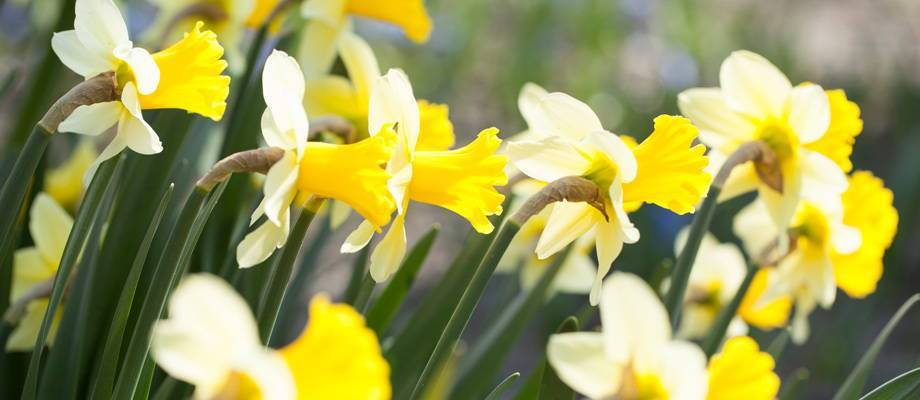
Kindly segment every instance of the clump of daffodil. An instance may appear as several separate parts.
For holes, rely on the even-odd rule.
[[[256,321],[246,302],[229,284],[214,275],[198,274],[185,277],[170,297],[168,319],[159,321],[153,328],[151,354],[159,366],[170,375],[194,385],[196,399],[228,399],[232,400],[255,399],[315,399],[328,398],[385,400],[390,398],[389,367],[383,356],[375,334],[365,326],[363,317],[347,304],[333,304],[323,295],[314,297],[310,305],[309,321],[299,338],[279,350],[267,349],[260,340]]]
[[[748,162],[733,169],[722,189],[721,198],[727,198],[757,190],[776,227],[783,230],[795,214],[800,200],[825,201],[837,198],[846,188],[845,167],[849,166],[849,156],[854,138],[861,126],[854,130],[854,125],[831,125],[832,113],[852,113],[852,107],[847,104],[842,92],[827,93],[818,85],[804,84],[793,87],[788,78],[776,67],[764,58],[750,51],[735,51],[723,62],[720,72],[720,88],[694,88],[679,94],[678,101],[682,113],[690,118],[701,130],[700,139],[713,150],[709,153],[714,171],[719,169],[728,156],[745,143],[760,140],[769,148],[775,156],[782,176],[781,182],[770,182],[761,177],[767,173],[757,170],[762,167]]]
[[[50,289],[48,285],[54,278],[59,266],[69,234],[73,225],[73,218],[46,193],[39,193],[32,204],[29,215],[29,230],[34,246],[17,250],[14,254],[13,267],[13,279],[10,295],[10,303],[13,304],[24,299],[28,301],[19,320],[18,324],[10,335],[6,345],[7,351],[30,351],[34,348],[48,304],[47,296],[50,291],[43,296],[32,299],[30,292],[37,291],[43,285]],[[61,308],[52,321],[47,343],[53,343],[60,319]]]
[[[222,60],[223,50],[212,31],[201,31],[202,24],[198,24],[177,43],[162,51],[152,55],[147,50],[132,46],[122,14],[111,0],[76,0],[74,30],[56,33],[51,41],[53,50],[67,67],[87,79],[109,72],[114,74],[119,100],[79,106],[58,126],[58,130],[96,136],[117,124],[117,134],[97,158],[97,163],[112,157],[126,147],[140,154],[153,154],[162,151],[162,145],[156,133],[143,118],[142,109],[177,108],[218,120],[224,113],[230,78],[221,74],[227,64]]]
[[[396,136],[390,125],[381,125],[377,136],[353,144],[339,145],[308,141],[309,121],[303,108],[304,80],[299,66],[293,58],[280,51],[274,51],[267,59],[262,78],[263,93],[267,107],[262,117],[262,133],[267,145],[284,150],[284,156],[270,168],[264,183],[264,199],[252,215],[251,224],[256,223],[264,214],[266,221],[243,239],[237,250],[237,259],[240,267],[250,267],[267,259],[275,249],[284,245],[290,230],[290,207],[294,203],[304,204],[310,195],[340,200],[353,208],[367,220],[372,231],[386,225],[394,208],[394,203],[386,185],[390,176],[384,168],[392,153],[391,149]]]
[[[696,204],[706,193],[711,177],[704,170],[708,162],[702,145],[692,145],[699,132],[686,118],[664,115],[657,117],[653,133],[639,145],[605,130],[596,114],[587,105],[564,93],[547,93],[532,85],[529,93],[519,102],[529,126],[528,135],[535,139],[509,142],[507,152],[514,164],[521,172],[534,179],[547,182],[570,176],[582,177],[594,183],[604,196],[605,214],[584,202],[562,202],[554,205],[536,249],[537,256],[542,259],[549,257],[589,231],[594,229],[599,263],[590,298],[592,304],[597,304],[602,280],[621,251],[624,243],[635,243],[639,238],[639,232],[630,221],[627,212],[637,209],[642,203],[652,203],[680,214],[693,212]]]
[[[424,0],[307,0],[302,3],[301,12],[308,22],[302,37],[298,59],[310,61],[304,64],[305,75],[310,79],[326,74],[331,68],[337,54],[337,43],[344,33],[352,31],[351,16],[368,18],[388,23],[399,27],[409,39],[416,43],[426,43],[432,30],[432,23],[424,4]]]
[[[772,357],[767,353],[760,351],[758,344],[752,338],[745,336],[739,336],[730,339],[725,343],[721,352],[715,355],[710,359],[707,371],[709,378],[708,392],[706,396],[706,400],[773,400],[779,391],[780,379],[774,371],[775,363]]]
[[[706,358],[702,351],[693,343],[672,339],[669,318],[663,305],[649,286],[635,275],[615,272],[603,285],[600,309],[602,332],[579,332],[556,334],[550,337],[547,350],[548,361],[562,381],[576,391],[592,399],[608,399],[613,398],[627,400],[652,399],[704,399],[707,392]]]
[[[45,177],[44,189],[58,204],[71,211],[75,211],[83,195],[83,178],[98,154],[96,149],[91,140],[81,140],[74,148],[69,157],[58,166],[48,171]]]
[[[861,298],[873,292],[882,272],[882,256],[890,245],[897,228],[898,215],[892,205],[893,195],[878,178],[867,172],[860,171],[850,176],[848,189],[837,202],[824,203],[804,201],[799,205],[787,230],[792,241],[789,252],[777,263],[775,272],[771,274],[762,297],[763,301],[770,301],[784,295],[794,300],[795,308],[792,324],[792,337],[797,342],[802,343],[808,336],[808,315],[818,305],[828,308],[834,303],[837,286],[853,297]],[[735,223],[735,230],[752,252],[765,252],[781,234],[771,224],[763,202],[756,201],[738,214]]]
[[[407,245],[405,222],[410,200],[434,205],[450,210],[469,221],[477,232],[489,233],[495,228],[486,217],[501,213],[504,197],[494,188],[508,182],[504,170],[507,161],[505,157],[495,154],[501,142],[496,128],[483,129],[474,141],[463,147],[452,150],[419,150],[418,144],[426,133],[420,131],[420,111],[407,76],[400,70],[392,69],[376,81],[370,95],[368,131],[377,133],[386,126],[396,126],[398,137],[392,156],[386,166],[392,176],[388,185],[396,204],[397,214],[384,237],[371,254],[369,272],[377,282],[385,281],[397,269],[405,254]],[[372,221],[365,220],[346,240],[342,247],[342,252],[357,252],[369,243],[375,231]]]
[[[553,204],[549,204],[539,213],[531,217],[523,224],[505,252],[495,271],[502,273],[517,273],[520,279],[521,287],[528,290],[534,286],[552,262],[552,258],[539,260],[534,253],[534,248],[551,212]],[[555,292],[578,294],[586,294],[590,292],[595,273],[597,267],[591,255],[595,238],[590,232],[576,240],[574,247],[561,266],[556,277],[549,288],[549,299]],[[514,214],[524,201],[540,191],[546,184],[532,179],[524,179],[514,184],[512,188],[513,198],[510,211]]]

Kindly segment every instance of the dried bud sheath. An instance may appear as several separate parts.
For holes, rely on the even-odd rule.
[[[728,178],[731,172],[735,167],[750,161],[754,163],[755,170],[758,176],[764,184],[780,193],[783,193],[783,178],[780,163],[774,152],[770,149],[768,145],[762,141],[756,140],[744,144],[728,156],[712,182],[712,186],[721,190]]]
[[[601,212],[607,218],[604,198],[600,189],[591,180],[576,176],[570,176],[561,178],[548,184],[537,193],[530,197],[517,213],[510,219],[521,226],[531,217],[542,211],[547,205],[565,200],[572,202],[584,202]]]
[[[275,147],[269,147],[235,153],[217,162],[211,170],[204,176],[197,181],[196,186],[206,191],[210,191],[218,184],[229,178],[233,173],[246,172],[254,172],[264,174],[277,162],[283,158],[285,152],[283,149]]]
[[[110,72],[100,74],[81,83],[74,87],[55,102],[38,123],[39,127],[49,134],[56,132],[60,124],[77,108],[81,106],[119,100],[120,96],[114,72]]]

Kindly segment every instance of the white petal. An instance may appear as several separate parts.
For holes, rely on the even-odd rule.
[[[263,138],[268,146],[280,148],[286,150],[293,150],[297,148],[296,143],[296,138],[293,131],[285,130],[278,126],[273,117],[273,114],[269,108],[266,108],[263,113],[261,119],[261,129]]]
[[[822,137],[827,130],[830,123],[830,104],[824,91],[820,86],[813,84],[794,87],[788,100],[788,122],[790,126],[797,135],[801,144],[810,143]]]
[[[342,225],[348,218],[351,214],[352,210],[350,206],[345,202],[333,200],[330,205],[329,209],[330,215],[330,226],[332,229],[336,229]]]
[[[837,166],[835,162],[820,153],[806,150],[803,154],[801,160],[802,197],[818,204],[823,208],[835,210],[842,210],[841,196],[846,190],[849,184],[846,174]]]
[[[700,140],[711,148],[721,148],[725,146],[750,140],[755,135],[756,127],[750,119],[732,110],[726,102],[723,92],[717,88],[693,88],[680,93],[678,97],[678,105],[681,113],[690,119],[700,130]]]
[[[779,230],[773,222],[765,205],[762,201],[756,200],[741,210],[736,216],[734,220],[734,233],[741,239],[745,249],[752,257],[759,257],[777,238]]]
[[[150,53],[146,50],[142,48],[120,48],[115,51],[116,57],[122,60],[129,65],[133,73],[137,86],[137,90],[140,94],[147,95],[153,93],[159,84],[160,74],[159,68]]]
[[[282,159],[275,163],[267,173],[263,188],[265,199],[263,205],[265,214],[270,221],[276,225],[281,225],[281,221],[283,214],[287,213],[296,194],[296,186],[299,174],[299,166],[295,159],[294,151],[287,151]]]
[[[312,0],[303,3],[301,7],[301,15],[307,19],[314,19],[323,24],[332,25],[338,24],[345,18],[346,6],[346,0]]]
[[[399,214],[391,224],[386,234],[373,251],[370,258],[369,272],[373,279],[378,283],[386,281],[399,267],[406,253],[407,243],[405,228],[405,214]]]
[[[264,99],[273,119],[279,130],[287,135],[290,131],[294,133],[295,143],[289,144],[288,148],[297,147],[302,154],[302,147],[306,145],[309,128],[309,123],[303,105],[305,86],[303,75],[297,61],[282,51],[274,50],[266,61],[262,77]]]
[[[63,64],[73,71],[85,78],[89,78],[104,72],[112,70],[113,66],[109,58],[101,57],[89,51],[79,40],[74,29],[69,31],[59,32],[53,34],[51,45],[53,50]]]
[[[102,56],[111,57],[112,52],[117,48],[130,44],[127,28],[120,12],[112,0],[78,0],[75,5],[75,14],[74,29],[81,42],[96,56]]]
[[[574,142],[557,137],[547,137],[538,141],[508,142],[506,150],[506,154],[516,167],[531,178],[546,182],[550,182],[566,176],[580,176],[590,167],[591,163],[578,149]]]
[[[151,353],[157,364],[172,376],[191,383],[212,386],[224,379],[237,362],[262,348],[255,319],[245,300],[228,284],[216,276],[205,274],[195,274],[184,278],[170,297],[168,319],[159,321],[152,329]]]
[[[592,148],[602,151],[617,167],[618,174],[617,178],[623,183],[631,182],[635,178],[637,171],[637,161],[633,153],[618,135],[605,131],[591,131],[585,137],[585,143]]]
[[[790,328],[791,338],[794,344],[800,345],[806,342],[808,337],[810,334],[810,328],[808,318],[815,307],[814,301],[802,300],[801,298],[796,303],[795,309]]]
[[[51,265],[57,265],[60,261],[71,230],[73,225],[73,218],[48,195],[42,192],[37,195],[30,210],[29,230],[36,247],[42,255],[47,263]]]
[[[285,244],[289,232],[287,226],[277,226],[270,221],[266,221],[253,231],[246,235],[237,247],[236,256],[240,268],[248,268],[257,265],[269,258],[274,251]]]
[[[376,58],[371,48],[365,40],[350,31],[343,32],[339,42],[339,46],[341,57],[352,83],[355,87],[359,104],[368,104],[371,89],[375,81],[381,74]]]
[[[254,352],[239,363],[236,367],[254,381],[261,391],[261,399],[294,400],[297,396],[295,381],[291,370],[281,354],[268,349],[262,351]]]
[[[37,300],[29,303],[24,314],[14,329],[10,334],[6,344],[6,351],[11,352],[21,352],[32,351],[40,331],[47,308],[47,300]],[[50,333],[47,342],[52,342]]]
[[[692,343],[681,341],[673,341],[660,348],[660,363],[656,371],[671,398],[675,400],[700,400],[705,398],[708,390],[708,377],[706,367],[706,357],[699,347]]]
[[[556,372],[560,379],[573,389],[593,399],[602,399],[609,398],[616,394],[621,384],[620,380],[623,374],[624,364],[605,357],[604,340],[601,334],[590,332],[575,332],[551,335],[547,347],[547,357],[550,364]]]
[[[298,48],[298,60],[311,60],[302,65],[304,75],[307,80],[316,79],[326,75],[331,69],[337,54],[337,43],[341,33],[347,31],[350,24],[346,19],[340,18],[341,22],[332,24],[318,23],[307,23],[301,38],[301,42]],[[302,2],[304,6],[321,2],[314,0]]]
[[[603,280],[611,268],[612,264],[622,250],[623,246],[623,238],[616,220],[612,218],[611,222],[597,221],[596,240],[596,246],[598,258],[598,265],[594,280],[591,289],[589,298],[590,304],[596,306],[600,300],[601,289]]]
[[[540,123],[539,119],[542,111],[540,102],[542,98],[548,94],[546,90],[534,83],[529,82],[524,84],[519,94],[517,103],[519,109],[529,128],[531,129]]]
[[[845,225],[841,223],[837,223],[832,226],[831,237],[835,251],[840,254],[851,254],[859,249],[862,243],[861,233],[859,229]]]
[[[558,275],[553,283],[556,289],[564,293],[585,294],[590,292],[595,275],[596,276],[598,267],[589,254],[571,254],[561,268]]]
[[[720,70],[720,84],[727,103],[732,109],[758,119],[775,118],[781,118],[784,114],[784,107],[792,87],[787,77],[777,68],[767,60],[761,56],[751,52],[742,50],[733,52],[723,63]]]
[[[83,105],[76,108],[58,127],[58,132],[69,132],[93,136],[97,136],[113,126],[117,123],[123,111],[123,108],[120,101],[111,101],[87,105]]]
[[[403,71],[398,69],[390,69],[387,74],[377,79],[371,90],[368,114],[368,125],[370,134],[375,135],[386,124],[397,124],[397,133],[405,138],[410,152],[414,151],[418,138],[420,127],[420,118],[419,109],[409,79]]]
[[[611,221],[616,220],[616,225],[622,241],[629,244],[637,242],[640,237],[640,233],[630,220],[623,206],[623,195],[622,184],[618,175],[608,189],[608,195],[610,199],[610,204],[613,208],[613,212],[610,217]]]
[[[792,176],[786,175],[783,176],[783,193],[779,193],[772,189],[763,185],[758,188],[758,199],[763,201],[777,229],[782,233],[787,229],[800,203],[802,185],[801,172],[795,171]]]
[[[356,253],[365,247],[371,240],[375,232],[375,227],[369,221],[365,220],[346,238],[340,249],[340,253]]]
[[[536,251],[538,258],[544,259],[556,253],[592,229],[598,221],[603,221],[601,213],[585,203],[563,201],[554,205],[550,216],[537,244]]]
[[[117,155],[127,147],[126,141],[123,135],[115,135],[109,144],[102,151],[90,167],[84,177],[84,186],[88,186],[98,167],[101,163]]]
[[[532,121],[528,121],[530,129],[542,135],[552,135],[578,141],[582,139],[592,132],[603,130],[600,120],[591,108],[586,104],[565,93],[555,92],[540,97],[540,112],[531,114]]]
[[[721,202],[756,190],[760,184],[760,179],[755,170],[753,163],[749,162],[735,167],[730,173],[728,178],[724,184],[717,200]],[[711,176],[716,176],[726,157],[722,154],[717,152],[711,151],[708,155],[710,163],[707,169]]]
[[[604,283],[600,308],[600,313],[608,356],[616,360],[628,361],[632,357],[654,354],[656,350],[670,341],[671,335],[670,323],[667,312],[655,293],[643,280],[632,274],[616,272]]]
[[[163,148],[158,136],[143,118],[136,88],[133,83],[129,83],[123,88],[121,102],[127,112],[123,112],[119,121],[117,136],[121,136],[130,149],[141,154],[155,154],[161,152]]]

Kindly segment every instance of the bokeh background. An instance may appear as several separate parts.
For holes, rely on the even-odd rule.
[[[888,319],[911,294],[920,291],[920,1],[912,0],[718,0],[427,0],[435,27],[430,43],[420,46],[407,42],[396,28],[359,19],[357,29],[374,47],[382,68],[401,67],[410,75],[418,97],[449,104],[459,143],[466,143],[481,129],[495,125],[507,137],[525,128],[515,103],[522,84],[533,81],[552,91],[564,91],[589,103],[609,130],[642,138],[650,132],[653,118],[662,113],[677,114],[676,94],[689,87],[717,85],[719,64],[734,49],[748,49],[764,55],[784,70],[793,82],[812,81],[828,88],[842,88],[861,107],[865,128],[855,146],[853,159],[856,169],[872,170],[893,190],[900,215],[899,233],[886,257],[885,272],[876,294],[858,301],[841,294],[832,309],[814,312],[811,338],[804,346],[787,348],[777,367],[785,382],[793,376],[805,377],[796,398],[829,398]],[[59,0],[0,0],[0,132],[7,133],[37,59],[48,49],[47,34],[59,11]],[[690,220],[650,206],[638,211],[637,224],[643,231],[639,244],[627,246],[614,267],[650,278],[673,257],[672,242],[677,231]],[[427,289],[457,253],[470,228],[457,217],[420,205],[410,218],[410,243],[436,222],[443,228],[403,314],[423,299]],[[548,304],[517,344],[503,369],[525,373],[541,359],[547,334],[566,316],[584,311],[587,298],[560,294]],[[903,321],[881,354],[867,387],[873,387],[920,363],[920,315],[916,310]],[[338,255],[337,248],[356,219],[328,237],[306,286],[291,306],[304,309],[309,296],[319,290],[339,295],[349,280],[351,257]],[[472,341],[518,289],[515,278],[496,276],[464,337]],[[735,241],[730,229],[731,218],[750,198],[729,201],[718,211],[713,231],[722,241]],[[122,1],[132,32],[142,32],[156,9],[140,0]],[[77,77],[60,67],[53,72],[68,75],[47,91],[49,96],[62,93]],[[190,168],[206,164],[189,153]],[[773,334],[756,334],[766,345]]]

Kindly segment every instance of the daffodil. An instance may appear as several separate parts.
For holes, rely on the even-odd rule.
[[[405,219],[410,200],[435,205],[450,210],[469,221],[477,232],[489,233],[495,228],[486,217],[501,213],[504,197],[494,188],[508,182],[504,170],[507,158],[496,154],[501,141],[497,136],[498,130],[494,128],[483,130],[472,143],[455,150],[419,150],[420,134],[420,111],[407,76],[400,70],[393,69],[377,80],[371,92],[368,128],[378,136],[383,127],[396,126],[398,137],[393,154],[386,167],[392,176],[388,184],[390,192],[396,203],[397,214],[384,237],[370,256],[370,273],[377,282],[385,281],[398,267],[406,251]],[[357,252],[369,243],[375,231],[372,221],[365,220],[346,240],[342,247],[342,252]]]
[[[352,30],[351,16],[368,18],[389,23],[402,29],[408,38],[417,43],[425,43],[428,39],[433,26],[424,4],[424,0],[308,0],[302,3],[301,11],[303,16],[309,20],[302,37],[298,59],[310,62],[304,64],[305,74],[309,79],[326,74],[330,69],[335,59],[337,43],[343,34]]]
[[[547,350],[548,361],[561,380],[574,390],[592,399],[608,399],[613,398],[627,400],[652,399],[673,399],[700,400],[705,398],[707,390],[706,358],[702,351],[693,343],[672,339],[669,318],[663,305],[649,286],[635,275],[616,272],[604,283],[600,311],[602,332],[580,332],[556,334],[550,337]]]
[[[76,0],[74,30],[56,33],[52,39],[52,49],[67,67],[87,79],[106,72],[114,73],[121,100],[79,106],[59,125],[59,131],[97,136],[117,123],[117,134],[96,160],[96,164],[114,156],[126,147],[140,154],[153,154],[162,151],[162,145],[156,133],[143,118],[142,109],[177,108],[218,120],[222,117],[229,88],[229,77],[219,75],[227,65],[222,59],[223,51],[213,32],[200,30],[200,23],[181,40],[169,48],[152,55],[147,50],[132,46],[122,14],[111,0]]]
[[[800,204],[788,229],[789,235],[794,241],[790,252],[779,261],[763,295],[766,302],[784,294],[794,299],[795,309],[792,324],[793,339],[801,344],[808,336],[808,315],[818,305],[828,308],[833,304],[838,286],[853,297],[863,297],[874,291],[875,285],[882,273],[882,258],[896,231],[898,216],[892,205],[893,196],[880,180],[867,172],[857,172],[849,179],[849,186],[841,201],[824,204],[804,201]],[[735,230],[752,252],[765,252],[781,234],[771,227],[764,203],[757,201],[740,212],[735,221]]]
[[[781,188],[770,187],[761,180],[754,163],[749,162],[734,169],[722,189],[721,198],[728,198],[756,190],[777,228],[784,229],[792,219],[802,198],[815,201],[833,201],[846,189],[846,175],[837,162],[843,164],[848,157],[853,141],[840,140],[827,147],[817,145],[826,135],[830,126],[832,110],[828,96],[819,85],[805,84],[793,87],[788,78],[776,67],[760,55],[747,51],[735,51],[723,62],[720,72],[720,88],[694,88],[679,94],[678,101],[681,112],[692,120],[701,130],[700,139],[713,150],[709,153],[713,172],[721,167],[726,158],[740,146],[748,142],[759,140],[766,144],[776,156],[782,176]]]
[[[90,140],[82,140],[74,148],[69,157],[57,167],[49,170],[45,177],[44,190],[59,204],[68,210],[75,211],[82,197],[84,188],[82,179],[98,155],[96,148]]]
[[[73,218],[46,193],[39,193],[32,204],[29,215],[29,231],[35,246],[17,250],[14,254],[13,269],[13,279],[10,295],[11,304],[15,302],[37,287],[53,279],[58,269],[73,223]],[[31,351],[35,344],[48,303],[46,297],[29,301],[18,324],[10,335],[6,345],[7,351]],[[49,344],[53,343],[60,317],[61,308],[52,321],[51,330],[47,340]]]
[[[387,185],[390,176],[384,168],[390,157],[395,135],[389,125],[381,125],[379,135],[353,144],[337,145],[308,141],[309,121],[303,108],[304,80],[299,66],[293,58],[280,51],[274,51],[267,59],[262,78],[263,92],[267,107],[262,117],[262,135],[268,145],[284,150],[284,156],[268,170],[263,190],[264,198],[251,217],[251,224],[255,224],[264,215],[267,220],[244,238],[237,248],[237,259],[241,268],[250,267],[267,259],[275,249],[285,245],[290,228],[291,205],[296,201],[302,205],[310,195],[340,200],[351,206],[368,221],[372,231],[388,223],[394,207]]]
[[[347,304],[331,304],[324,295],[315,296],[310,304],[309,320],[299,339],[278,350],[266,348],[259,337],[257,322],[246,302],[228,283],[213,275],[195,274],[184,278],[170,297],[168,318],[158,322],[153,326],[151,353],[158,365],[169,375],[195,385],[195,399],[271,399],[276,400],[334,398],[362,400],[384,400],[390,398],[389,366],[383,358],[376,336],[365,324],[362,316]]]
[[[780,295],[771,300],[764,301],[763,295],[767,288],[768,283],[775,279],[770,276],[776,272],[771,266],[764,266],[756,272],[746,293],[739,305],[738,316],[747,324],[765,331],[785,327],[788,323],[791,314],[793,302],[789,295]]]
[[[745,259],[741,252],[735,245],[728,243],[720,243],[712,234],[706,234],[701,243],[688,282],[680,324],[677,336],[690,339],[700,339],[705,337],[723,306],[732,300],[745,277],[746,267]],[[729,335],[734,336],[746,333],[747,328],[741,320],[736,317],[729,327]],[[675,244],[675,254],[681,254],[689,230],[685,229],[679,234]]]
[[[500,273],[517,273],[520,279],[521,287],[528,290],[534,286],[552,262],[552,258],[540,259],[535,256],[534,249],[553,207],[552,203],[524,223],[504,254],[497,267],[496,271]],[[561,266],[559,272],[549,288],[549,299],[555,292],[579,294],[586,294],[590,292],[595,273],[597,267],[591,255],[593,249],[594,235],[590,233],[576,240],[574,247]],[[525,179],[512,186],[513,201],[509,209],[513,213],[531,196],[538,192],[546,184],[532,179]]]
[[[774,371],[775,363],[772,357],[767,353],[760,351],[758,344],[752,338],[745,336],[739,336],[730,339],[726,342],[721,352],[715,355],[710,359],[708,368],[709,382],[709,389],[706,396],[706,400],[735,400],[739,399],[754,400],[773,400],[779,391],[780,379]]]
[[[563,202],[554,205],[536,249],[538,258],[545,259],[594,228],[599,267],[590,295],[591,303],[597,305],[601,283],[625,243],[635,243],[639,238],[639,232],[629,219],[627,212],[637,209],[642,203],[652,203],[681,214],[695,211],[695,205],[706,192],[711,176],[703,170],[707,164],[703,145],[692,145],[698,133],[696,128],[685,118],[664,115],[656,118],[654,132],[639,145],[633,146],[633,141],[604,130],[596,114],[585,104],[564,93],[548,93],[532,90],[533,99],[523,101],[523,112],[529,126],[529,134],[537,139],[509,142],[507,152],[516,167],[530,177],[547,183],[568,176],[578,176],[592,181],[605,197],[605,214],[585,203]]]

